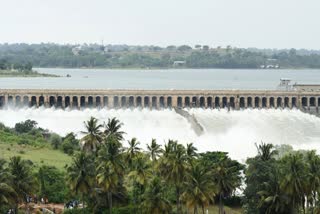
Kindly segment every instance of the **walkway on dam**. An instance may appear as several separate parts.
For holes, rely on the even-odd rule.
[[[0,108],[7,105],[18,106],[39,106],[64,108],[69,107],[73,108],[94,107],[123,108],[139,107],[142,108],[171,108],[175,107],[180,108],[222,108],[226,107],[235,109],[246,108],[297,108],[301,109],[318,108],[320,104],[320,91],[291,91],[269,90],[28,90],[0,89]]]

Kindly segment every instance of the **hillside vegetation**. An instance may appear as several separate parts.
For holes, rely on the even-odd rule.
[[[145,46],[111,45],[86,44],[78,45],[62,45],[50,43],[46,44],[0,44],[0,68],[1,66],[1,60],[7,62],[11,65],[19,67],[31,64],[35,67],[54,67],[77,68],[177,68],[273,68],[320,68],[320,51],[297,50],[293,49],[288,50],[258,49],[250,49],[238,48],[229,46],[225,47],[211,47],[207,45],[197,45],[193,47],[187,45],[162,47],[156,46]]]

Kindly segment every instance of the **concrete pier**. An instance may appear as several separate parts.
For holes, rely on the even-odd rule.
[[[178,108],[231,108],[237,110],[247,108],[297,108],[303,110],[314,109],[317,111],[320,104],[320,90],[314,90],[309,91],[301,90],[293,90],[289,91],[273,90],[58,90],[36,89],[0,89],[0,108],[8,105],[37,107],[42,106],[49,107],[64,108],[68,107],[71,108],[101,108],[105,107],[110,108],[131,108],[135,107],[142,108],[152,108],[156,109],[177,107]]]

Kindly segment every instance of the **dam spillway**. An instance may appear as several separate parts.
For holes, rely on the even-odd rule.
[[[36,107],[45,106],[43,107],[70,108],[132,108],[130,107],[155,109],[172,108],[231,108],[236,110],[250,108],[296,108],[305,111],[312,109],[317,112],[320,104],[320,90],[303,90],[298,88],[297,90],[204,90],[60,90],[38,89],[0,89],[0,107],[11,106],[23,106]]]

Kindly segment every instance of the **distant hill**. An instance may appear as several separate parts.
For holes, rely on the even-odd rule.
[[[105,45],[93,44],[72,45],[68,44],[64,45],[49,43],[43,44],[0,44],[0,62],[3,61],[13,65],[25,65],[30,63],[35,67],[54,67],[77,68],[177,68],[320,68],[320,50],[304,50],[286,49],[282,50],[276,49],[262,49],[250,48],[246,49],[231,47],[211,47],[207,45],[197,45],[193,47],[187,45],[162,47],[156,46]]]

